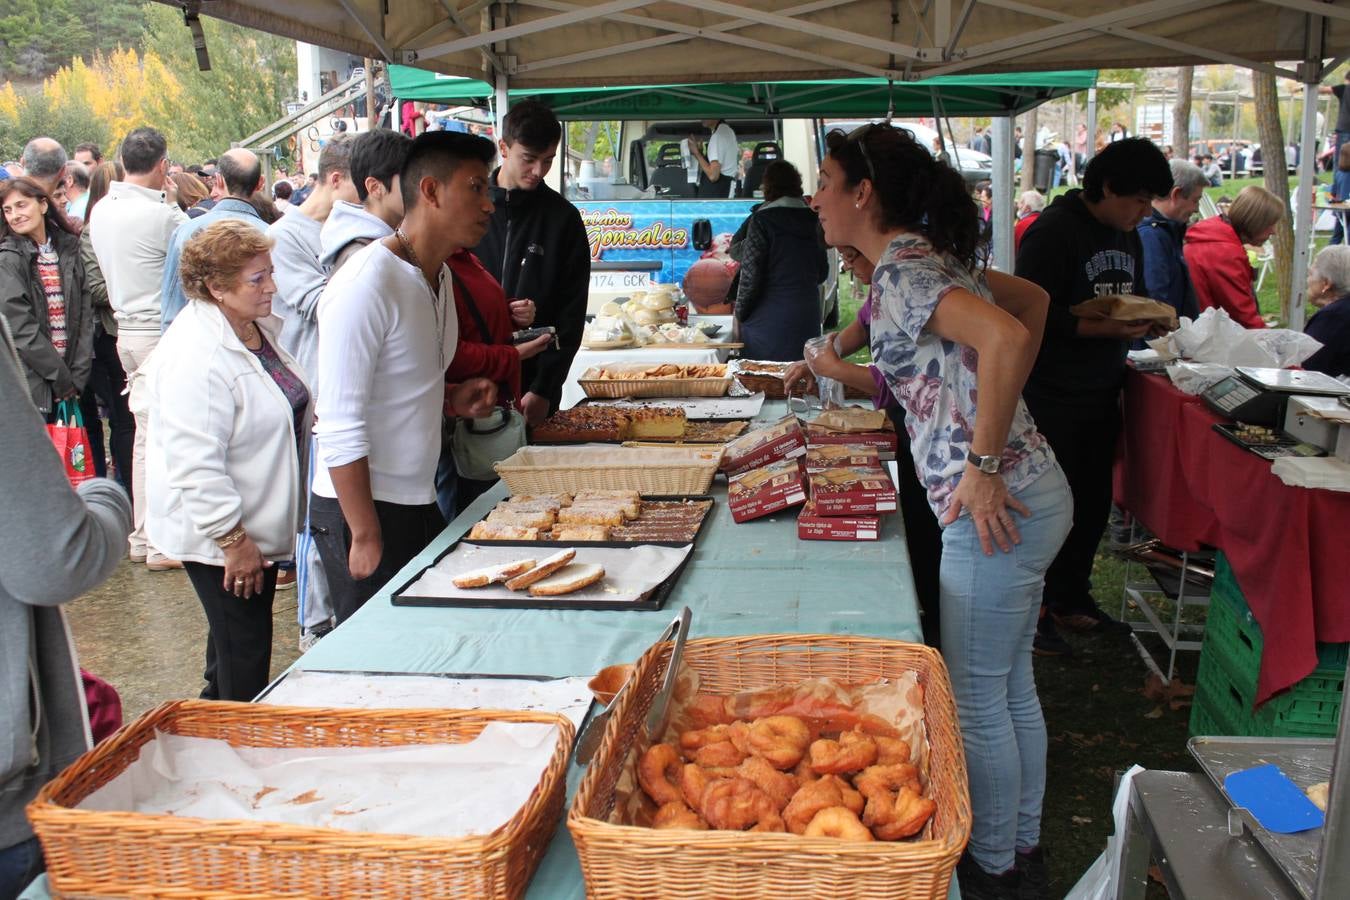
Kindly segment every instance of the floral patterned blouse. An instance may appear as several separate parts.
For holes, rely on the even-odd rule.
[[[993,298],[983,276],[972,272],[951,255],[936,251],[923,236],[903,232],[891,242],[872,276],[880,301],[873,305],[870,343],[873,362],[906,412],[905,418],[919,480],[926,488],[930,505],[941,519],[963,473],[973,433],[978,403],[977,386],[978,355],[974,349],[939,338],[926,325],[944,295],[961,288],[993,304]],[[1002,476],[1010,492],[1017,493],[1054,465],[1054,456],[1019,397],[1003,458]]]

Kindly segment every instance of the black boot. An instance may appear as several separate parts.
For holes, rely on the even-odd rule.
[[[1015,858],[1015,867],[1020,876],[1018,894],[1019,900],[1049,900],[1049,877],[1043,848],[1039,847],[1026,851],[1017,851]]]
[[[1019,872],[1015,867],[999,875],[991,874],[982,869],[969,854],[964,854],[958,863],[956,871],[963,900],[1020,900],[1019,888],[1021,879]]]

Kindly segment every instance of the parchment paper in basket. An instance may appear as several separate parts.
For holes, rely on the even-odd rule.
[[[574,563],[600,563],[605,568],[605,578],[597,584],[574,593],[555,598],[561,607],[572,601],[598,598],[612,601],[635,600],[657,587],[672,574],[692,549],[692,545],[677,547],[637,545],[623,548],[578,548]],[[479,568],[527,558],[541,559],[557,551],[557,547],[547,544],[536,547],[506,546],[483,546],[462,542],[432,566],[404,591],[404,597],[469,597],[510,601],[521,598],[522,592],[511,591],[501,584],[467,590],[455,587],[452,582],[457,575]]]
[[[276,705],[319,707],[385,709],[393,708],[474,710],[479,709],[500,709],[558,713],[570,719],[579,731],[593,699],[587,686],[587,677],[545,678],[486,676],[482,677],[384,672],[353,672],[310,670],[292,670],[258,701]]]
[[[896,678],[863,685],[845,685],[828,678],[811,679],[787,684],[764,684],[761,689],[798,688],[822,699],[853,707],[858,713],[874,715],[893,725],[911,749],[911,761],[918,767],[927,789],[929,748],[923,714],[923,686],[919,683],[917,673],[909,671]],[[626,758],[616,781],[614,808],[609,820],[615,824],[649,825],[656,808],[640,788],[636,772],[638,759],[649,745],[639,741]],[[664,734],[664,742],[678,744],[679,735],[695,726],[689,715],[689,703],[699,691],[700,681],[698,673],[685,664],[678,672],[670,722]]]
[[[159,733],[127,769],[80,803],[78,809],[156,813],[211,819],[245,819],[356,831],[438,837],[486,835],[508,821],[527,801],[554,753],[558,728],[548,724],[490,722],[474,740],[463,743],[384,748],[267,748],[231,747],[226,741]],[[455,798],[455,803],[426,803],[427,797]]]

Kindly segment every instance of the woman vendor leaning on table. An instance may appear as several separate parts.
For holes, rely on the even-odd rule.
[[[928,505],[926,490],[915,474],[909,438],[905,430],[903,412],[878,368],[850,363],[841,358],[852,354],[869,343],[872,312],[877,296],[872,283],[874,265],[854,247],[841,245],[838,249],[845,270],[869,289],[867,297],[859,309],[856,318],[833,338],[830,352],[812,357],[809,365],[816,367],[821,375],[870,395],[875,408],[885,410],[896,426],[898,435],[897,464],[899,507],[905,523],[905,537],[917,596],[922,612],[922,628],[925,643],[937,649],[941,648],[939,577],[942,544],[941,531]],[[790,392],[799,381],[813,389],[814,375],[806,362],[797,362],[788,368],[784,377],[785,386]]]
[[[151,403],[147,461],[148,529],[155,546],[182,561],[205,611],[209,627],[204,699],[250,701],[268,682],[272,639],[272,604],[277,573],[273,563],[292,558],[296,531],[304,516],[305,466],[313,402],[300,367],[278,342],[281,320],[270,313],[275,287],[272,276],[271,239],[248,223],[226,219],[201,230],[182,249],[181,278],[191,302],[166,331],[150,360]]]
[[[1184,255],[1201,310],[1216,307],[1226,310],[1235,321],[1247,328],[1266,328],[1258,308],[1254,284],[1254,271],[1246,246],[1259,247],[1269,239],[1285,210],[1285,203],[1276,195],[1262,187],[1252,185],[1242,189],[1225,214],[1207,219],[1187,228],[1184,242]]]
[[[1019,395],[1039,348],[1048,300],[1043,290],[1021,279],[983,270],[977,261],[980,226],[977,210],[959,173],[938,163],[908,132],[885,125],[868,125],[849,134],[830,132],[814,203],[829,244],[853,246],[876,263],[871,345],[874,362],[902,407],[920,480],[927,486],[930,505],[944,527],[940,582],[943,650],[960,714],[973,810],[972,837],[958,870],[963,897],[974,899],[1026,896],[1043,894],[1046,872],[1039,844],[1047,739],[1032,672],[1031,650],[1045,572],[1070,529],[1072,501],[1068,486],[1050,448],[1029,417]]]
[[[1306,324],[1305,333],[1321,342],[1323,347],[1302,363],[1303,368],[1322,372],[1337,377],[1350,375],[1350,246],[1339,244],[1323,248],[1317,255],[1310,267],[1307,279],[1307,300],[1320,309]]]

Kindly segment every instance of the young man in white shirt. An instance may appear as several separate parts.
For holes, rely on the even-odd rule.
[[[482,418],[496,405],[496,386],[486,378],[471,379],[446,392],[444,374],[457,346],[457,318],[451,276],[443,261],[458,250],[478,244],[486,231],[493,208],[488,189],[488,167],[495,151],[488,140],[457,132],[431,132],[413,141],[399,178],[405,216],[395,233],[356,252],[331,278],[319,305],[317,437],[319,450],[310,509],[311,524],[327,574],[338,624],[347,619],[437,535],[445,523],[435,503],[434,478],[439,454],[443,400],[456,415]]]
[[[713,119],[702,122],[711,132],[706,152],[701,149],[700,138],[691,135],[689,142],[692,153],[702,173],[698,190],[699,197],[716,198],[733,197],[740,159],[740,149],[735,133],[725,121]]]
[[[130,558],[156,571],[179,566],[148,545],[144,528],[146,502],[144,461],[149,414],[143,394],[145,389],[138,372],[158,342],[161,328],[161,288],[168,247],[176,228],[189,220],[176,203],[176,184],[167,177],[167,146],[164,136],[154,128],[144,127],[132,130],[122,142],[120,154],[125,173],[124,180],[112,182],[106,195],[96,206],[88,225],[92,246],[105,279],[111,304],[118,327],[117,348],[130,390],[129,402],[135,417],[132,476],[135,527],[130,537]]]

